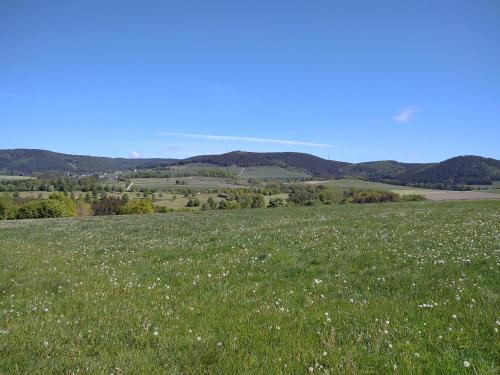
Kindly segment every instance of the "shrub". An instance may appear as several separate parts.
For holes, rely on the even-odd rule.
[[[138,199],[136,200],[130,201],[125,204],[120,208],[119,213],[122,214],[147,214],[154,213],[155,211],[152,201],[149,199]]]
[[[224,200],[220,201],[217,207],[219,210],[230,209],[235,209],[239,208],[239,206],[237,201],[233,201]]]
[[[274,208],[285,207],[285,202],[282,198],[278,197],[276,198],[272,198],[269,202],[267,206],[268,207],[270,208]]]
[[[5,195],[1,197],[0,198],[0,220],[10,220],[15,219],[17,215],[18,207],[11,198]]]
[[[209,197],[206,203],[208,204],[208,208],[211,210],[213,210],[217,208],[217,204],[213,197]]]
[[[107,197],[103,197],[101,200],[97,201],[92,204],[92,208],[95,215],[114,215],[118,214],[121,208],[126,202],[123,198]]]
[[[355,191],[351,190],[351,191],[345,193],[346,195],[345,202],[350,203],[376,203],[391,202],[395,202],[400,200],[399,194],[389,191],[381,191],[371,190]]]
[[[400,197],[401,201],[422,201],[426,200],[425,196],[424,195],[416,194],[409,194],[407,195],[403,195]]]
[[[76,204],[75,200],[72,199],[61,192],[57,192],[50,195],[49,196],[49,201],[55,201],[59,202],[62,207],[63,212],[62,216],[67,217],[72,217],[76,215]]]
[[[78,200],[76,203],[76,216],[81,217],[89,216],[93,216],[94,212],[93,214],[92,206],[88,203],[82,200]]]
[[[24,205],[18,210],[17,215],[17,219],[25,219],[48,218],[54,218],[61,217],[65,216],[67,209],[62,202],[54,199],[46,199],[48,200],[32,201]]]
[[[197,198],[193,199],[192,198],[187,202],[186,207],[198,207],[200,206],[200,202]]]
[[[289,196],[287,201],[293,205],[302,206],[326,205],[338,203],[342,201],[343,197],[342,193],[336,189],[323,186],[324,185],[312,186],[294,185],[289,187]]]
[[[252,197],[251,208],[258,208],[265,207],[265,200],[263,196],[259,194],[256,195]]]

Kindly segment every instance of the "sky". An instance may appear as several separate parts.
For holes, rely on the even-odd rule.
[[[500,159],[500,0],[434,0],[242,1],[141,1],[1,0],[0,11],[0,148],[37,148],[67,153],[119,157],[155,157],[176,158],[233,151],[296,151],[340,161],[396,160],[408,162],[440,161],[457,155],[474,154]]]

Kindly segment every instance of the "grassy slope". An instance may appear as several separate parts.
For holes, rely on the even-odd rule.
[[[26,176],[22,176],[4,175],[0,175],[0,180],[6,181],[4,180],[11,181],[15,181],[28,179],[32,179],[33,177]]]
[[[300,373],[330,369],[330,373],[389,373],[395,364],[402,373],[493,373],[499,372],[498,310],[500,202],[477,202],[385,204],[308,208],[245,210],[203,213],[0,222],[0,373],[190,373]],[[436,304],[433,308],[418,307],[423,304]],[[471,362],[471,368],[464,368],[463,361]]]
[[[334,187],[343,190],[355,189],[358,190],[379,190],[390,191],[403,190],[422,191],[426,189],[411,188],[404,186],[394,185],[376,182],[372,182],[363,180],[353,179],[338,179],[336,180],[314,181],[309,181],[305,183],[310,184],[319,184]]]
[[[188,177],[168,178],[136,178],[129,180],[134,183],[134,187],[137,189],[145,188],[146,189],[154,189],[159,190],[177,188],[207,188],[228,187],[226,188],[235,187],[240,187],[231,183],[230,183],[228,179],[212,177],[205,177],[192,176]],[[185,185],[176,184],[177,180],[185,182]]]
[[[192,164],[187,164],[171,167],[172,170],[177,171],[189,172],[193,173],[208,169],[218,169],[230,172],[242,178],[302,178],[302,177],[306,178],[311,176],[310,174],[302,172],[290,170],[277,166],[272,166],[240,167],[226,167],[205,163],[194,163]]]

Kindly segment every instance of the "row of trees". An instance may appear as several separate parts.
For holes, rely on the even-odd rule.
[[[101,215],[145,214],[158,212],[162,213],[173,211],[163,207],[154,206],[152,200],[148,199],[142,199],[130,200],[120,197],[104,196],[89,203],[82,199],[75,199],[61,192],[57,192],[52,194],[46,199],[16,198],[5,194],[0,197],[0,220],[48,218]]]
[[[235,178],[236,174],[228,170],[216,168],[205,168],[198,170],[190,169],[192,170],[182,170],[166,167],[166,169],[160,169],[144,170],[133,172],[128,172],[122,175],[123,179],[140,178],[177,178],[195,176],[209,177],[230,178]]]
[[[77,211],[77,205],[75,201],[61,193],[52,193],[48,199],[37,200],[15,199],[5,195],[0,197],[0,219],[8,220],[17,219],[50,218],[59,217],[66,217],[75,216]]]
[[[124,187],[101,184],[96,176],[85,176],[80,178],[62,177],[53,179],[41,178],[36,178],[17,180],[0,180],[0,192],[29,191],[37,191],[62,192],[81,191],[85,192],[98,191],[122,191]]]

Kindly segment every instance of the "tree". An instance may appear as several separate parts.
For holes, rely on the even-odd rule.
[[[194,199],[189,199],[189,200],[186,205],[186,207],[196,207],[200,206],[200,201],[196,198]]]
[[[215,210],[217,208],[217,204],[213,197],[211,196],[210,196],[207,201],[208,207],[211,210]]]
[[[112,197],[103,197],[100,201],[95,201],[92,205],[92,209],[95,215],[115,215],[119,213],[121,208],[125,203],[124,199]]]
[[[233,201],[224,200],[220,201],[217,207],[218,210],[232,209],[236,209],[239,208],[238,202],[237,201]]]
[[[18,208],[14,202],[10,197],[5,194],[4,195],[0,197],[0,220],[8,220],[15,219],[17,215],[17,212]]]
[[[285,202],[282,198],[278,197],[270,199],[270,200],[267,207],[272,208],[286,207],[285,206]]]
[[[128,202],[122,206],[119,213],[122,214],[149,214],[155,212],[154,208],[153,203],[150,199],[139,199],[133,200]]]
[[[86,192],[85,197],[84,199],[86,203],[91,203],[92,201],[92,197],[90,193],[91,192]]]
[[[251,204],[251,208],[258,208],[265,207],[265,201],[264,197],[260,194],[258,194],[253,196]]]

